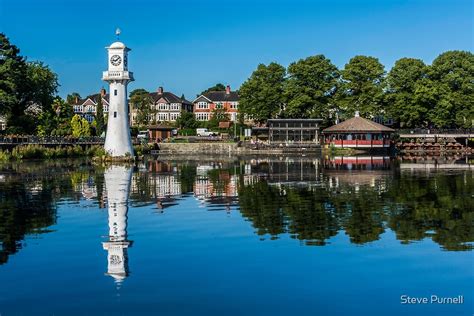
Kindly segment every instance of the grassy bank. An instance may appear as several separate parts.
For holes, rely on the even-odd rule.
[[[39,145],[22,145],[16,147],[10,151],[6,150],[0,150],[0,162],[17,161],[31,159],[48,159],[69,158],[92,157],[107,157],[107,154],[102,146],[98,145],[84,148],[80,146],[64,147],[46,147]],[[151,149],[146,145],[134,146],[135,155],[138,157],[149,153]]]

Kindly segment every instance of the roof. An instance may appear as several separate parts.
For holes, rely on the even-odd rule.
[[[390,128],[367,119],[357,116],[352,118],[351,118],[340,123],[332,126],[323,130],[322,132],[325,133],[337,132],[341,133],[362,132],[394,132],[394,130]]]
[[[267,121],[268,123],[283,122],[291,122],[302,123],[306,122],[311,123],[319,123],[323,121],[322,119],[268,119]]]
[[[154,92],[149,94],[150,95],[155,103],[157,101],[162,98],[163,98],[169,103],[176,103],[191,104],[191,102],[185,99],[182,99],[170,92],[165,91],[162,93]]]
[[[211,91],[201,95],[213,102],[235,102],[239,101],[239,96],[237,92],[233,91],[230,91],[227,95],[226,91]]]
[[[151,130],[172,130],[176,128],[174,127],[168,126],[166,125],[159,124],[155,125],[152,125],[148,126],[148,129]]]
[[[85,103],[88,99],[90,99],[96,104],[97,104],[98,98],[101,94],[99,93],[91,95],[90,95],[82,99],[80,99],[76,102],[71,105],[81,105]],[[109,94],[106,94],[103,98],[108,104],[109,102]]]

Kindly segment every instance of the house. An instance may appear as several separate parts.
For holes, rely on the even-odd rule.
[[[225,91],[211,91],[201,95],[193,101],[194,110],[193,110],[196,120],[201,121],[207,121],[211,119],[212,114],[214,110],[219,109],[223,109],[228,116],[230,120],[234,122],[237,121],[238,107],[239,101],[239,97],[237,92],[231,90],[230,86],[228,85]]]
[[[152,104],[150,104],[150,111],[149,120],[154,123],[159,122],[176,121],[180,115],[182,111],[192,112],[192,103],[186,100],[181,98],[170,92],[164,91],[163,87],[159,87],[157,91],[149,94],[152,100]],[[131,115],[130,117],[132,126],[137,124],[138,109],[133,105],[130,107],[131,111]]]
[[[107,94],[105,89],[101,89],[100,93],[96,94],[90,95],[83,99],[76,98],[75,102],[72,105],[74,114],[77,114],[83,117],[90,123],[94,121],[97,111],[97,107],[99,96],[102,100],[102,103],[104,116],[108,114],[109,106],[109,95]]]
[[[390,136],[395,130],[370,120],[360,117],[358,112],[356,110],[355,117],[352,118],[330,127],[323,130],[324,142],[327,146],[332,145],[336,147],[345,148],[387,148],[391,146]]]

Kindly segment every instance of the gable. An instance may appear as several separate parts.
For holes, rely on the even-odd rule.
[[[192,102],[194,103],[201,102],[205,102],[212,103],[212,101],[204,96],[205,95],[201,95]]]

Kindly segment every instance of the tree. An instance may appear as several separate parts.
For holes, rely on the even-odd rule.
[[[96,127],[96,134],[97,136],[101,136],[105,130],[104,112],[103,109],[102,96],[103,95],[99,94],[97,102],[96,119],[95,117]]]
[[[47,111],[51,111],[51,105],[58,88],[57,75],[50,70],[47,66],[39,62],[27,62],[26,59],[19,55],[20,51],[16,46],[11,44],[5,34],[0,33],[0,113],[6,117],[7,121],[8,131],[15,133],[30,133],[34,131],[36,125],[34,117],[27,113],[27,109],[34,108],[35,112]]]
[[[53,102],[51,106],[51,110],[43,111],[40,113],[38,119],[37,134],[41,136],[58,135],[71,135],[71,121],[73,114],[72,107],[59,97],[56,97]]]
[[[86,119],[76,114],[72,118],[71,122],[72,134],[75,138],[76,137],[90,136],[90,125]]]
[[[177,118],[176,123],[178,127],[182,128],[186,128],[193,129],[198,127],[198,123],[195,118],[194,114],[191,112],[186,111],[182,111],[179,117]]]
[[[41,62],[29,62],[27,69],[28,84],[29,88],[28,99],[29,105],[34,105],[44,111],[50,110],[59,86],[58,82],[57,75],[49,69],[49,67]]]
[[[333,97],[336,92],[338,81],[340,74],[336,66],[333,65],[330,60],[323,55],[315,55],[291,64],[288,68],[288,82],[285,93],[288,102],[285,111],[285,116],[295,118],[324,118],[328,121],[330,110],[333,106]]]
[[[6,117],[8,129],[15,132],[23,130],[22,125],[26,124],[24,111],[26,108],[25,94],[27,90],[27,64],[25,58],[19,55],[20,51],[15,45],[10,44],[9,40],[4,33],[0,33],[0,113]]]
[[[76,92],[74,92],[72,93],[67,95],[66,100],[67,103],[70,104],[75,104],[76,102],[76,100],[80,100],[81,98],[80,94]]]
[[[71,120],[74,115],[73,109],[70,104],[69,104],[59,97],[55,97],[57,98],[53,101],[53,108],[56,115],[56,120],[54,133],[57,135],[71,135]]]
[[[150,116],[154,116],[155,112],[151,108],[153,101],[150,96],[149,92],[144,89],[137,89],[132,91],[130,95],[130,101],[131,105],[137,112],[136,121],[138,125],[148,125],[150,121]]]
[[[466,51],[449,51],[439,55],[433,62],[429,70],[429,80],[424,83],[432,89],[437,96],[435,105],[429,115],[432,122],[439,127],[461,127],[468,128],[474,126],[474,54]]]
[[[210,120],[207,122],[207,126],[210,128],[216,128],[218,127],[220,122],[225,122],[230,120],[229,114],[227,113],[226,113],[225,109],[217,109],[217,108],[212,111]]]
[[[203,91],[199,94],[196,96],[199,96],[208,92],[213,91],[225,91],[226,89],[225,85],[221,84],[223,83],[218,83],[218,84]]]
[[[400,127],[420,127],[428,123],[426,119],[428,110],[427,103],[420,99],[419,94],[423,81],[427,76],[428,67],[420,59],[407,58],[403,58],[398,60],[388,74],[387,79],[387,84],[386,99],[388,106],[388,111],[390,116],[400,123]]]
[[[248,79],[244,82],[240,88],[239,112],[247,117],[259,122],[263,122],[270,118],[274,118],[279,114],[284,102],[284,88],[286,71],[284,67],[276,63],[272,62],[267,66],[263,64],[259,64],[257,68]]]
[[[338,108],[342,110],[343,116],[348,117],[353,116],[355,111],[359,111],[361,116],[367,118],[385,114],[382,105],[383,105],[384,71],[384,67],[377,58],[365,56],[355,56],[349,62],[342,71],[342,82],[338,98]]]

